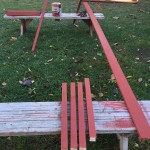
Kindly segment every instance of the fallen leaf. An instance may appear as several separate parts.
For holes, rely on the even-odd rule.
[[[129,79],[133,77],[134,76],[128,76],[125,78]]]
[[[48,47],[52,48],[55,46],[51,45]]]
[[[101,92],[97,94],[99,94],[99,97],[103,97],[105,95]]]
[[[102,56],[102,53],[97,53],[98,56]]]
[[[48,60],[47,59],[47,63],[53,61],[53,58],[52,58]]]
[[[93,60],[96,60],[96,57],[93,57]]]
[[[35,95],[36,93],[35,88],[30,88],[29,87],[28,94],[32,95],[31,94]]]
[[[30,68],[27,69],[29,70],[27,71],[32,72]]]
[[[135,147],[139,147],[140,146],[136,143],[135,142]]]
[[[50,94],[48,95],[53,96],[55,94]]]
[[[4,88],[7,87],[7,83],[5,82],[3,82],[2,85]]]
[[[142,82],[143,80],[144,79],[140,78],[139,77],[138,82]]]
[[[16,41],[18,39],[16,37],[12,37],[11,36],[10,41]]]
[[[139,60],[139,58],[137,57],[134,59]]]
[[[96,97],[96,94],[95,96],[92,92],[91,95],[91,97],[94,98]]]
[[[147,61],[149,64],[150,60]]]
[[[111,80],[115,80],[115,77],[113,73],[111,76]]]
[[[23,84],[23,81],[19,81],[20,84]]]
[[[117,43],[112,44],[115,46],[116,46],[119,44]]]
[[[120,18],[116,16],[112,18],[115,19],[116,19],[116,20]]]
[[[76,72],[75,76],[78,77],[76,76],[80,76],[78,72]]]
[[[7,137],[7,140],[11,140],[11,137]]]

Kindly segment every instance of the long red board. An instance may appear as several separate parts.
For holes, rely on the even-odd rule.
[[[83,93],[83,86],[81,82],[79,82],[78,85],[78,124],[79,130],[78,128],[79,134],[79,149],[82,150],[86,150],[86,134],[85,123],[84,108]]]
[[[88,127],[90,139],[90,141],[96,141],[96,134],[95,123],[94,116],[93,107],[91,95],[90,83],[89,78],[85,78],[84,80],[85,88],[86,101],[87,111],[88,123]]]
[[[85,1],[88,2],[106,2],[115,3],[113,2],[118,3],[131,3],[135,4],[138,3],[138,0],[83,0],[84,3]]]
[[[61,120],[61,150],[68,150],[68,125],[67,110],[67,85],[66,83],[62,83],[62,105]]]
[[[93,13],[88,3],[87,2],[83,2],[84,5],[90,17],[96,32],[99,40],[101,44],[112,71],[115,76],[116,80],[121,92],[128,109],[132,118],[136,128],[141,140],[150,139],[150,127],[147,120],[142,111],[140,106],[137,101],[137,100],[124,74],[116,58],[104,33]]]
[[[41,15],[40,20],[37,31],[35,37],[32,47],[32,51],[36,50],[35,49],[38,38],[42,24],[44,17],[45,12],[47,8],[48,2],[48,0],[45,0],[45,1],[42,13]]]
[[[73,83],[70,83],[70,108],[71,110],[70,113],[71,111],[70,118],[71,116],[70,121],[71,126],[70,131],[70,144],[71,150],[77,150],[78,147],[77,142],[77,122],[76,107],[76,96],[75,83],[71,82]]]
[[[36,10],[8,10],[5,12],[7,16],[40,16],[41,14],[41,12]]]

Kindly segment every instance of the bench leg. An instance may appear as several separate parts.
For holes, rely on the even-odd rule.
[[[88,25],[89,29],[90,35],[93,36],[93,30],[92,23],[91,19],[84,20],[84,19],[82,20]]]
[[[120,150],[128,150],[128,140],[129,134],[117,134],[118,137],[120,141]]]
[[[33,20],[31,19],[21,19],[21,26],[20,35],[22,36],[27,30],[27,25]]]

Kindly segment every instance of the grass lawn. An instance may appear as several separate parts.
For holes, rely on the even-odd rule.
[[[42,10],[43,4],[43,0],[1,0],[0,3],[0,58],[0,102],[27,102],[50,101],[61,101],[61,82],[68,82],[66,83],[81,81],[86,77],[90,78],[92,91],[94,99],[99,101],[106,100],[123,100],[116,83],[110,81],[112,73],[102,49],[95,33],[95,31],[93,37],[89,37],[88,28],[82,21],[77,21],[78,28],[72,25],[72,20],[63,20],[59,21],[49,20],[44,21],[37,44],[35,53],[31,52],[32,43],[34,38],[39,20],[35,20],[28,26],[28,31],[24,36],[20,36],[20,24],[19,20],[6,20],[2,18],[6,10],[11,9],[33,9]],[[105,15],[105,19],[103,21],[99,21],[122,68],[138,100],[146,100],[150,99],[150,0],[140,0],[139,4],[130,4],[100,3],[90,4],[95,12],[101,12]],[[60,150],[60,136],[56,135],[54,136],[15,137],[4,137],[0,138],[0,150]],[[93,150],[115,150],[118,146],[118,142],[115,135],[99,135],[96,144],[88,143],[88,149]],[[137,136],[131,136],[129,140],[129,150],[150,150],[150,142],[139,142]],[[68,0],[60,0],[63,8],[63,12],[75,12],[77,5],[77,0],[72,1]],[[31,78],[35,82],[28,88],[23,87],[19,82],[23,80],[25,78]],[[50,1],[47,12],[51,12],[51,3],[54,1]],[[102,95],[98,93],[103,93],[103,97]]]

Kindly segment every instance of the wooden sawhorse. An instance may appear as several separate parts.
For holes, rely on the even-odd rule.
[[[88,17],[81,17],[79,16],[75,13],[61,13],[63,14],[59,17],[55,17],[51,15],[53,14],[49,13],[45,13],[44,18],[45,19],[52,19],[56,20],[59,19],[57,20],[61,19],[59,20],[64,19],[73,19],[82,20],[88,25],[91,37],[93,34],[91,33],[93,33],[91,20],[90,19],[88,15],[86,16]],[[5,13],[4,18],[6,19],[10,19],[14,20],[17,19],[21,20],[20,36],[21,35],[22,35],[27,31],[27,27],[30,22],[34,19],[40,19],[40,16],[7,16]],[[95,16],[98,20],[102,20],[104,19],[104,15],[101,13],[96,13],[94,14]]]

